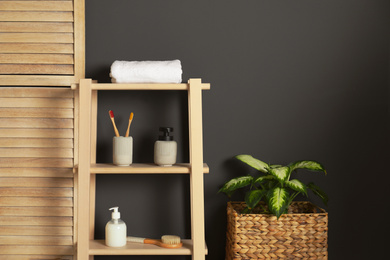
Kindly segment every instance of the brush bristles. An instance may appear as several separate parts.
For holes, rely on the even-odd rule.
[[[179,236],[171,235],[165,235],[161,237],[161,239],[162,243],[167,244],[173,245],[174,244],[180,244],[181,242],[181,240]]]
[[[112,110],[109,110],[109,114],[111,118],[114,118],[114,114]]]

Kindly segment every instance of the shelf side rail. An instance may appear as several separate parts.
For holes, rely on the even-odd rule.
[[[91,79],[80,79],[79,96],[79,153],[77,181],[78,183],[78,214],[76,220],[78,224],[77,253],[77,259],[89,259],[89,255],[90,225],[89,226],[90,218],[90,175],[91,151],[90,153],[91,145],[91,140],[90,136],[91,130],[92,100]]]
[[[191,165],[190,182],[191,214],[191,233],[193,244],[193,249],[192,260],[205,260],[205,251],[204,206],[204,186],[203,163],[203,147],[202,124],[202,86],[201,79],[191,79],[187,82],[189,83],[188,94],[189,129],[190,164]]]

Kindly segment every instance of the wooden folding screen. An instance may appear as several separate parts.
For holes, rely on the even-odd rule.
[[[76,185],[74,176],[78,174],[75,169],[77,154],[77,106],[77,96],[71,88],[73,84],[78,84],[80,79],[84,77],[85,49],[84,28],[84,0],[0,0],[0,260],[23,260],[32,259],[47,260],[51,259],[74,260],[77,228],[74,221],[77,213]]]
[[[0,88],[0,259],[71,259],[74,253],[73,240],[73,208],[74,180],[73,176],[74,138],[74,104],[73,91],[69,89],[51,88]]]
[[[53,0],[49,1],[41,0],[0,0],[0,80],[2,85],[42,85],[69,86],[73,83],[78,83],[80,78],[84,78],[84,0]]]

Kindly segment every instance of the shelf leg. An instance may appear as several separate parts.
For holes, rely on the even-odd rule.
[[[190,152],[190,160],[191,168],[190,181],[191,211],[191,233],[193,245],[193,249],[192,260],[201,260],[205,259],[205,242],[204,219],[204,193],[203,154],[202,117],[202,96],[201,79],[190,79],[189,82],[188,96],[189,118],[189,130]]]
[[[90,172],[91,153],[90,155],[91,140],[90,136],[91,130],[91,102],[92,98],[91,83],[92,83],[90,79],[80,79],[79,110],[79,149],[78,184],[78,209],[77,222],[78,228],[77,251],[77,260],[85,260],[89,259],[89,253],[90,227],[89,223],[90,203]]]

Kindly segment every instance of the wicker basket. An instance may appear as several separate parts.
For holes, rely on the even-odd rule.
[[[288,214],[284,214],[277,220],[276,216],[269,214],[239,214],[247,205],[243,202],[228,202],[227,213],[228,220],[227,225],[226,259],[230,260],[249,259],[328,259],[327,246],[328,214],[322,209],[315,206],[309,202],[293,202],[290,207]]]

